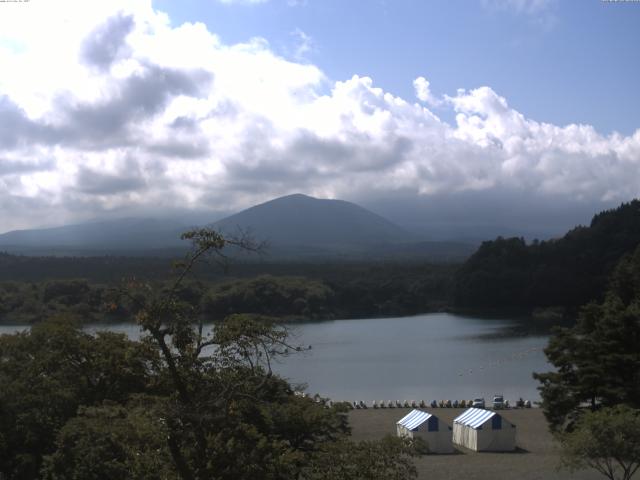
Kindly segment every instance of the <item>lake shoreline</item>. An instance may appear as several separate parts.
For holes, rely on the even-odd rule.
[[[294,384],[308,384],[307,394],[317,394],[335,401],[363,401],[414,400],[418,402],[447,399],[458,400],[502,394],[512,403],[520,397],[534,401],[539,400],[538,383],[532,379],[532,372],[545,372],[551,369],[543,352],[548,338],[545,332],[532,332],[516,320],[478,318],[441,313],[433,313],[406,317],[323,321],[286,324],[293,347],[286,356],[275,358],[274,371]],[[89,333],[105,330],[124,334],[135,341],[141,337],[140,327],[133,323],[116,324],[94,323],[82,326]],[[24,326],[0,327],[0,332],[10,333],[30,328]],[[204,333],[210,333],[213,323],[207,323]]]

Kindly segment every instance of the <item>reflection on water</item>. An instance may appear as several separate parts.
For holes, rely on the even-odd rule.
[[[493,394],[504,394],[511,402],[519,397],[535,400],[539,398],[532,372],[550,370],[542,351],[549,337],[539,332],[532,334],[521,327],[521,322],[507,319],[485,319],[440,313],[409,317],[377,319],[339,320],[298,324],[291,327],[294,342],[312,346],[312,350],[294,354],[277,362],[274,369],[294,383],[306,383],[310,394],[317,393],[338,400],[398,400],[468,399],[483,395],[488,401]],[[104,329],[125,333],[132,338],[140,338],[139,328],[132,324],[114,325],[89,325],[86,330],[93,332]],[[0,333],[11,333],[25,328],[2,326]]]

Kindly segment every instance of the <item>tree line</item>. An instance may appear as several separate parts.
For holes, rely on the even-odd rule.
[[[609,479],[631,479],[640,466],[640,245],[635,251],[622,257],[609,279],[608,288],[602,301],[591,302],[582,308],[576,324],[572,327],[556,328],[544,353],[555,369],[550,372],[533,374],[539,382],[543,409],[552,430],[563,446],[563,464],[573,470],[590,466]]]
[[[492,308],[497,307],[526,308],[560,306],[575,309],[593,300],[602,300],[606,289],[609,276],[620,259],[626,254],[632,252],[640,242],[640,200],[634,200],[615,209],[602,212],[594,216],[589,226],[575,228],[559,239],[527,243],[523,238],[501,238],[483,243],[455,274],[453,302],[458,307]]]
[[[453,267],[448,265],[412,267],[387,265],[340,273],[339,267],[329,275],[318,278],[296,275],[261,275],[245,278],[221,278],[215,281],[197,278],[183,282],[176,294],[178,298],[197,308],[197,314],[211,321],[219,320],[231,313],[251,313],[277,317],[284,320],[309,320],[416,314],[441,309],[448,305],[451,292],[451,274]],[[110,283],[94,283],[84,279],[54,279],[38,282],[0,281],[0,324],[30,324],[53,315],[67,313],[78,316],[85,322],[116,322],[131,321],[137,312],[136,302],[120,302],[114,307],[112,296],[114,290],[137,276]],[[170,282],[165,276],[162,280],[148,282],[159,290],[167,289]]]

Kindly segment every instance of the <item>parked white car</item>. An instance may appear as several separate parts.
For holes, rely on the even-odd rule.
[[[485,402],[484,398],[476,398],[473,400],[472,407],[475,408],[485,408]]]
[[[493,398],[492,406],[494,410],[497,410],[505,408],[504,396],[502,395],[495,395]]]

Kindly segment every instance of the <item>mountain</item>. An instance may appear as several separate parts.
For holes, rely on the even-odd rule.
[[[148,218],[124,218],[115,220],[97,221],[51,228],[13,231],[0,235],[0,249],[15,253],[44,255],[45,254],[57,254],[78,255],[112,253],[134,253],[131,251],[185,248],[185,244],[180,239],[180,234],[189,227],[176,220],[164,220]]]
[[[461,260],[467,258],[478,245],[462,242],[423,241],[421,237],[356,204],[341,200],[319,199],[301,194],[294,194],[275,199],[252,207],[214,223],[212,227],[231,235],[245,230],[258,241],[265,241],[268,246],[267,252],[270,258],[303,259],[317,259],[382,260],[391,259],[400,260],[417,259],[440,260]]]
[[[305,260],[342,259],[358,260],[383,259],[429,259],[458,260],[468,257],[475,247],[466,243],[424,241],[421,237],[356,204],[340,200],[319,199],[300,194],[295,194],[275,199],[255,206],[208,225],[228,235],[234,235],[241,230],[247,231],[258,241],[266,241],[268,258],[273,259]],[[31,255],[95,256],[109,254],[133,256],[148,255],[160,256],[181,254],[189,245],[180,239],[180,234],[196,225],[185,218],[181,219],[128,218],[113,220],[97,221],[51,228],[13,231],[0,235],[0,251]]]
[[[231,235],[240,230],[249,230],[256,239],[265,240],[272,247],[298,247],[330,249],[358,246],[407,242],[416,239],[413,235],[384,218],[355,204],[340,200],[319,199],[300,194],[296,194],[278,198],[252,207],[214,223],[213,227]]]

